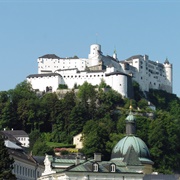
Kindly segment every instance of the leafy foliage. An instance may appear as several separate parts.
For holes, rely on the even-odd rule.
[[[13,165],[14,161],[12,157],[11,159],[8,152],[8,149],[5,147],[4,142],[4,141],[0,135],[0,179],[10,179],[15,180],[16,178],[14,174],[12,174]]]
[[[68,89],[68,86],[65,84],[59,84],[58,89]]]
[[[16,86],[15,89],[0,92],[0,128],[15,129],[22,129],[30,134],[30,149],[34,154],[43,155],[52,149],[47,146],[47,142],[54,143],[61,143],[68,144],[72,143],[72,138],[79,133],[83,132],[83,138],[84,146],[83,151],[87,156],[92,156],[94,152],[100,152],[104,155],[103,159],[109,159],[111,154],[111,150],[120,139],[125,136],[125,120],[131,104],[136,115],[137,129],[137,135],[146,142],[150,150],[152,160],[155,162],[154,169],[160,172],[171,172],[180,170],[180,156],[178,152],[180,152],[180,100],[176,95],[168,93],[164,91],[154,90],[145,93],[140,91],[138,84],[134,82],[134,99],[123,98],[120,94],[108,87],[102,79],[100,86],[95,87],[86,82],[81,86],[78,87],[78,92],[68,91],[61,99],[54,93],[49,93],[39,96],[32,90],[31,85],[24,81]],[[149,110],[148,100],[155,105],[157,111]],[[155,114],[151,117],[148,113]]]

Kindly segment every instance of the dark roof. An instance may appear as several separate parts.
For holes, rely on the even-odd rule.
[[[42,58],[53,59],[59,59],[61,58],[57,56],[54,54],[47,54],[38,58]]]
[[[110,73],[107,73],[106,76],[117,75],[121,75],[130,76],[130,75],[120,72],[114,72]]]
[[[110,167],[113,163],[116,167],[116,173],[125,173],[129,174],[127,173],[136,174],[143,174],[140,172],[136,172],[135,170],[128,168],[122,161],[121,165],[117,165],[116,163],[109,161],[105,161],[97,162],[93,160],[88,160],[90,161],[85,161],[84,163],[80,163],[80,164],[69,167],[70,168],[65,170],[65,171],[82,172],[93,172],[93,165],[94,163],[98,164],[98,172],[105,173],[110,172]],[[114,173],[113,171],[112,173]]]
[[[21,144],[12,134],[7,133],[7,131],[0,131],[0,133],[2,136],[4,140],[8,140],[18,145],[22,145]]]
[[[0,131],[3,133],[7,135],[11,135],[15,137],[28,137],[28,135],[25,131],[21,130],[9,130],[5,131]]]
[[[143,180],[177,180],[177,177],[176,179],[174,175],[170,175],[158,174],[157,175],[153,174],[147,174],[149,175],[145,175],[143,178]]]
[[[44,162],[45,156],[33,156],[33,159],[39,164],[44,166]]]
[[[32,74],[27,76],[27,78],[40,77],[54,76],[62,76],[60,74],[56,73],[45,73],[43,74]]]
[[[138,59],[144,57],[141,55],[136,55],[132,56],[125,60],[128,61],[134,59]]]
[[[110,56],[106,56],[102,55],[101,58],[101,60],[104,66],[109,67],[113,67],[119,70],[120,72],[121,70],[121,65],[120,67],[119,61],[115,60],[114,58]]]
[[[23,150],[19,150],[11,149],[8,148],[8,151],[11,156],[13,156],[14,160],[16,157],[21,159],[24,160],[25,160],[32,163],[36,163],[36,162],[30,155],[26,154]]]

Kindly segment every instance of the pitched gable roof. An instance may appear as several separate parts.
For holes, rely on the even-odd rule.
[[[47,54],[38,58],[42,58],[53,59],[59,59],[61,58],[54,54]]]

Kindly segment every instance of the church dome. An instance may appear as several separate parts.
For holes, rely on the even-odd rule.
[[[133,147],[139,158],[145,158],[149,159],[150,155],[148,148],[144,142],[144,141],[139,138],[134,136],[135,135],[131,135],[127,136],[122,139],[117,143],[113,149],[111,156],[111,159],[118,158],[123,158],[127,152],[127,151],[130,146],[134,146]]]

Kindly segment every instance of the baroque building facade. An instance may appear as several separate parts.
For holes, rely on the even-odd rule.
[[[87,58],[78,58],[77,56],[69,58],[63,58],[59,57],[54,54],[49,54],[42,56],[37,59],[38,67],[38,74],[32,74],[27,77],[27,81],[32,84],[32,88],[43,92],[49,92],[47,91],[55,92],[58,88],[59,84],[63,84],[67,85],[69,89],[73,89],[75,85],[82,85],[86,81],[94,85],[99,85],[103,79],[107,85],[111,86],[115,90],[125,97],[133,97],[132,86],[132,81],[134,80],[139,84],[142,91],[149,91],[149,89],[160,89],[172,93],[172,66],[169,62],[167,58],[164,63],[160,63],[157,61],[151,61],[147,55],[136,55],[124,60],[118,60],[116,50],[112,56],[107,55],[103,55],[101,49],[101,45],[97,44],[92,44],[90,47],[90,52]]]

